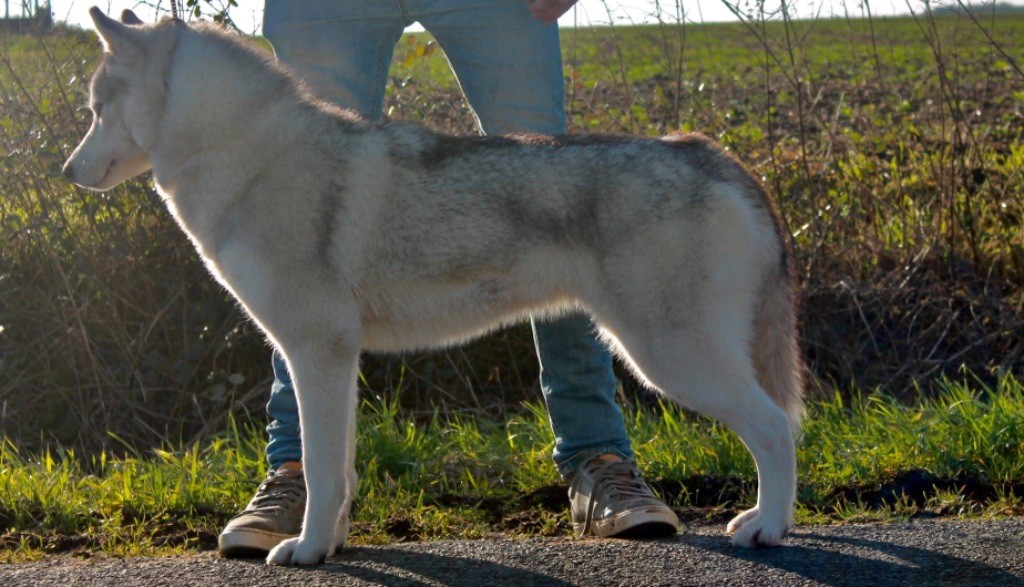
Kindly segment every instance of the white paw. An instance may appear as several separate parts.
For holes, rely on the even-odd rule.
[[[309,540],[304,540],[300,537],[295,537],[284,541],[277,545],[268,555],[266,560],[267,564],[286,566],[314,565],[322,563],[328,554],[328,548],[321,544],[312,544]]]
[[[732,535],[732,543],[737,546],[749,548],[764,546],[778,546],[789,531],[789,521],[773,521],[763,518],[756,507],[741,514],[728,523],[727,532]]]

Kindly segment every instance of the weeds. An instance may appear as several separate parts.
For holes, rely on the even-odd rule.
[[[811,404],[799,453],[799,523],[826,523],[928,517],[1024,514],[1024,385],[1007,377],[991,390],[972,382],[944,382],[941,396],[912,407],[874,396],[841,396]],[[105,453],[85,458],[71,451],[30,454],[6,442],[0,451],[0,558],[23,560],[44,552],[107,553],[127,556],[215,547],[215,533],[249,497],[263,471],[262,429],[234,424],[207,444],[165,448],[118,457]],[[358,454],[359,494],[353,509],[353,544],[444,538],[480,538],[491,534],[569,536],[566,489],[549,458],[553,442],[544,407],[532,403],[502,423],[468,417],[435,415],[426,420],[404,416],[397,400],[364,401],[361,411]],[[756,500],[753,462],[738,439],[719,425],[667,406],[655,411],[635,405],[627,410],[627,427],[646,477],[687,523],[719,523]]]

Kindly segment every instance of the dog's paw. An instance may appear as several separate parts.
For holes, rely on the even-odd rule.
[[[759,509],[755,507],[745,511],[731,520],[728,524],[726,530],[729,535],[733,535],[748,521],[759,516]]]
[[[311,544],[309,540],[303,541],[300,536],[283,541],[270,551],[266,560],[267,564],[286,566],[316,565],[322,563],[328,554],[328,549],[322,545]]]
[[[768,546],[779,546],[789,529],[788,521],[779,522],[763,519],[757,507],[755,507],[741,514],[729,522],[726,532],[732,536],[732,543],[737,546],[749,548]]]

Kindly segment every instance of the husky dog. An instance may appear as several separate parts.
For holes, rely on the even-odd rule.
[[[349,506],[355,494],[356,380],[360,350],[394,352],[455,344],[530,315],[550,315],[581,308],[592,314],[604,339],[644,383],[685,406],[720,421],[737,433],[756,460],[759,488],[756,506],[733,519],[726,528],[737,546],[778,545],[790,527],[796,484],[794,439],[802,413],[802,363],[798,353],[792,262],[774,206],[760,183],[734,159],[701,135],[677,135],[656,139],[592,136],[453,137],[403,122],[369,122],[314,97],[274,59],[213,25],[168,20],[147,26],[127,10],[119,23],[93,7],[90,12],[106,52],[91,84],[92,126],[63,169],[77,185],[102,191],[151,168],[158,191],[214,276],[234,295],[286,359],[296,385],[308,496],[301,534],[270,551],[269,564],[316,565],[347,540]]]

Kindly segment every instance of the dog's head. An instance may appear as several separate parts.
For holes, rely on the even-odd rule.
[[[109,18],[94,6],[89,11],[104,47],[103,59],[91,82],[90,105],[93,115],[91,128],[63,167],[63,173],[77,185],[101,191],[111,188],[128,179],[149,170],[152,166],[150,156],[156,144],[165,101],[165,81],[170,64],[170,56],[177,38],[177,21],[166,21],[157,25],[146,25],[131,11],[125,9],[119,22]]]

